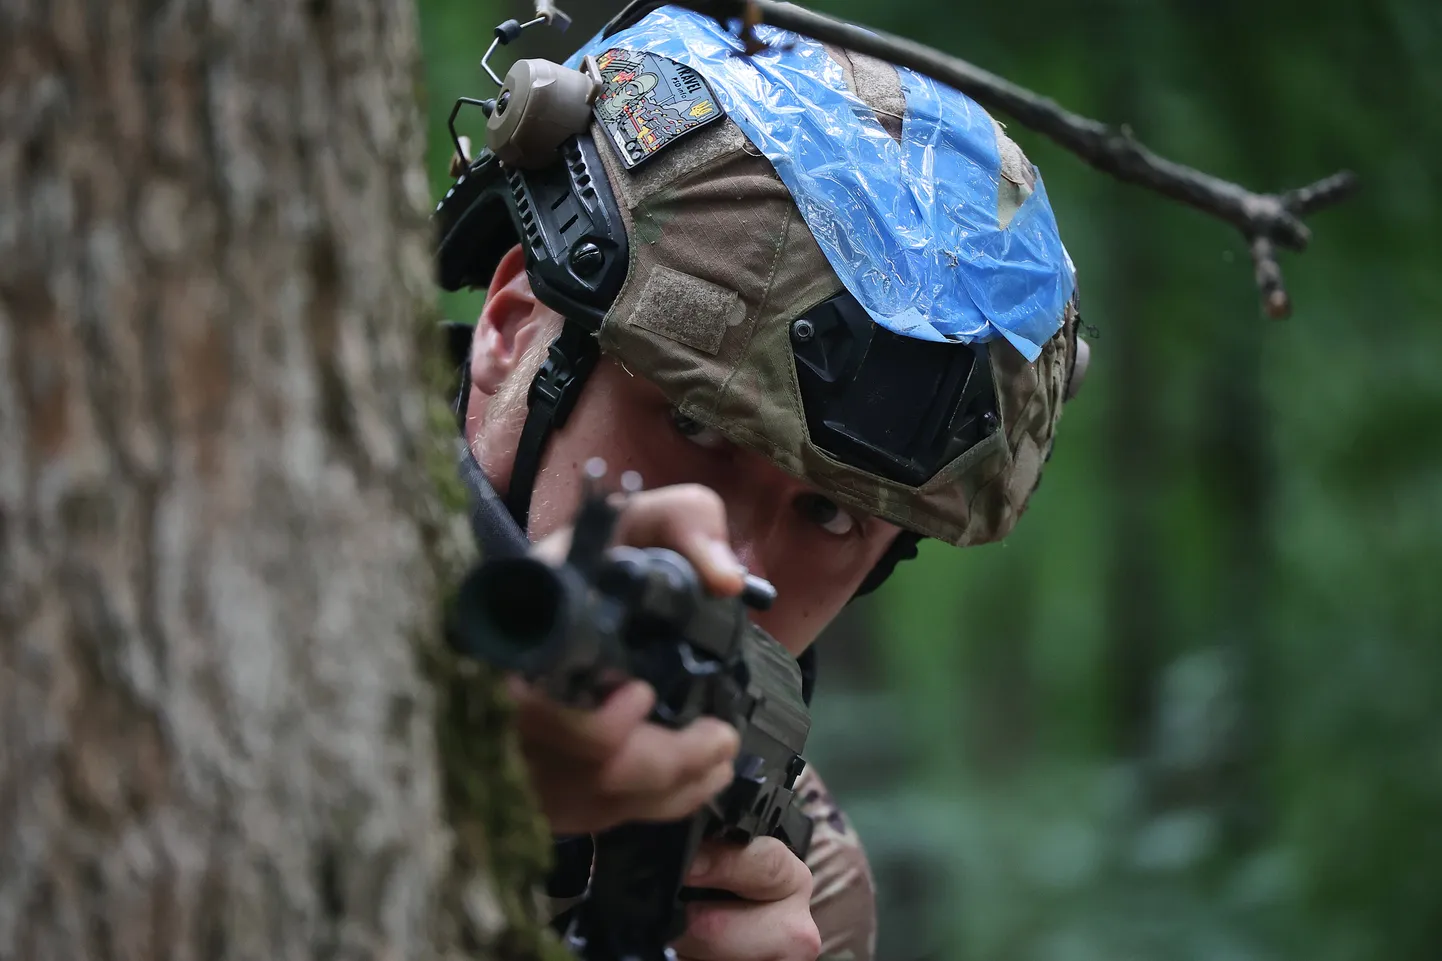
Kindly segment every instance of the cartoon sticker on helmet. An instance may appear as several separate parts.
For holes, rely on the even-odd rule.
[[[689,67],[660,56],[613,47],[596,59],[604,85],[594,107],[594,115],[616,148],[625,167],[632,169],[675,140],[723,116],[724,112],[701,75]]]

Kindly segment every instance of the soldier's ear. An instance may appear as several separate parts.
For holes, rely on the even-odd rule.
[[[513,372],[533,343],[549,329],[553,313],[537,300],[530,287],[525,268],[525,259],[521,247],[517,244],[502,258],[494,274],[487,298],[478,320],[471,346],[470,373],[472,386],[486,395],[493,395]]]

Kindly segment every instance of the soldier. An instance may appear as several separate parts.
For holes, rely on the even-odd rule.
[[[617,532],[622,543],[672,547],[687,556],[717,594],[737,594],[745,568],[773,582],[779,598],[756,622],[800,658],[851,597],[876,588],[925,536],[964,546],[1004,537],[1036,488],[1063,403],[1079,383],[1086,347],[1078,341],[1074,275],[1034,169],[999,127],[971,101],[914,73],[803,39],[770,35],[774,47],[757,57],[738,56],[739,42],[710,19],[670,8],[621,17],[588,45],[603,82],[591,129],[544,175],[512,173],[502,210],[462,218],[487,206],[461,179],[442,205],[442,285],[489,287],[478,323],[455,342],[466,369],[459,405],[466,443],[461,470],[493,526],[502,503],[544,554],[561,557],[587,459],[599,455],[616,471],[638,470],[649,489],[630,498]],[[623,822],[685,817],[730,781],[737,734],[713,718],[673,731],[646,722],[655,694],[634,681],[593,712],[570,711],[515,683],[521,746],[544,813],[557,836],[593,833]],[[818,827],[806,865],[775,840],[704,846],[686,883],[734,891],[743,901],[691,903],[678,955],[700,961],[871,959],[876,925],[870,874],[860,844],[809,769],[798,790]]]

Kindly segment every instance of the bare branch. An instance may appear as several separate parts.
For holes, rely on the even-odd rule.
[[[1301,218],[1352,195],[1358,185],[1355,175],[1345,170],[1308,186],[1276,194],[1258,194],[1241,186],[1159,156],[1136,140],[1127,128],[1118,129],[1071,112],[1052,101],[971,64],[914,41],[882,33],[778,0],[647,0],[626,9],[627,24],[670,1],[724,21],[739,17],[748,52],[757,49],[753,26],[762,22],[918,71],[964,93],[987,109],[1002,113],[1043,134],[1099,170],[1126,182],[1153,190],[1232,224],[1248,239],[1257,266],[1256,277],[1268,316],[1286,316],[1290,309],[1276,256],[1277,246],[1303,251],[1311,235]]]
[[[1302,216],[1338,202],[1355,193],[1358,186],[1357,178],[1349,172],[1344,171],[1330,176],[1305,187],[1294,189],[1283,194],[1281,198],[1283,205],[1296,216]]]
[[[1271,239],[1261,236],[1251,238],[1250,247],[1253,260],[1255,281],[1262,294],[1263,309],[1268,318],[1281,319],[1291,315],[1291,302],[1283,281],[1280,266],[1276,258],[1275,246]]]

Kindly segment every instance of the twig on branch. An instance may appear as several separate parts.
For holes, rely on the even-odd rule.
[[[623,26],[670,2],[725,21],[738,17],[742,23],[741,36],[749,54],[761,49],[753,26],[764,23],[918,71],[969,96],[988,109],[1002,113],[1047,136],[1094,167],[1125,182],[1145,187],[1233,224],[1249,241],[1265,312],[1272,317],[1286,317],[1291,310],[1275,248],[1305,249],[1311,235],[1301,218],[1349,197],[1359,185],[1356,176],[1345,170],[1306,186],[1276,194],[1260,194],[1190,167],[1162,158],[1137,141],[1126,127],[1118,129],[1068,111],[1052,101],[971,64],[916,42],[875,31],[778,0],[645,0],[627,7]]]
[[[1286,192],[1281,197],[1282,203],[1290,212],[1299,217],[1335,203],[1345,198],[1355,191],[1357,184],[1355,176],[1349,172],[1344,171],[1323,179],[1311,185]]]
[[[1254,236],[1249,243],[1254,264],[1254,277],[1262,296],[1263,311],[1271,318],[1285,318],[1290,312],[1290,300],[1284,286],[1280,266],[1276,258],[1275,245],[1270,238],[1263,236]]]
[[[554,0],[535,0],[535,8],[537,17],[544,20],[550,26],[556,27],[563,31],[569,28],[572,19],[556,7]]]

